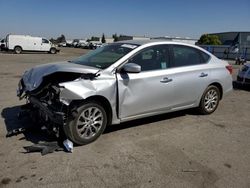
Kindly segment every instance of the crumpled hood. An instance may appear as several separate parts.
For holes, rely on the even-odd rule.
[[[52,63],[40,65],[33,68],[25,72],[22,78],[25,85],[25,90],[31,91],[37,88],[42,82],[44,77],[52,74],[58,72],[62,72],[81,73],[86,73],[84,74],[90,73],[94,74],[98,72],[100,70],[99,69],[92,67],[81,65],[73,63],[65,62],[59,62],[57,63]]]

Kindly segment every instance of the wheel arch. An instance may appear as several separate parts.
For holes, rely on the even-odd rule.
[[[22,46],[18,45],[16,45],[16,46],[15,45],[13,49],[14,51],[16,47],[19,47],[20,47],[22,51],[23,51],[23,50]]]
[[[222,85],[218,82],[214,82],[212,83],[207,87],[211,86],[215,86],[219,89],[220,93],[220,101],[222,99],[223,95],[223,89]]]
[[[81,100],[75,100],[71,102],[71,105],[77,104],[79,107],[79,104],[85,103],[89,101],[93,101],[98,103],[103,107],[107,114],[107,123],[109,126],[112,122],[113,114],[111,105],[107,98],[103,97],[105,96],[97,95],[93,95],[95,96],[91,96]]]
[[[98,101],[104,108],[107,113],[107,120],[108,120],[107,124],[110,125],[112,121],[113,114],[112,112],[112,108],[110,103],[107,98],[103,97],[105,96],[95,95],[97,96],[92,96],[85,99],[87,100]]]

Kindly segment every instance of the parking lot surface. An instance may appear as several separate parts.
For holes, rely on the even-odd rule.
[[[8,138],[4,137],[9,129],[20,126],[24,123],[32,123],[28,120],[18,120],[17,115],[20,105],[24,104],[24,101],[19,101],[15,94],[18,81],[25,70],[39,64],[59,61],[70,60],[87,52],[87,50],[70,48],[62,48],[61,52],[55,55],[39,53],[40,54],[31,53],[16,55],[17,54],[0,53],[0,108],[1,112],[0,125],[0,187],[101,187],[188,187],[192,188],[199,187],[226,187],[249,188],[250,184],[250,94],[249,90],[240,89],[234,90],[222,100],[217,110],[211,115],[206,116],[198,115],[192,110],[171,113],[129,122],[118,125],[109,126],[103,135],[95,142],[85,146],[75,147],[73,153],[68,153],[61,151],[43,156],[39,153],[31,153],[25,154],[23,147],[42,141],[46,141],[47,137],[42,131],[36,130]],[[234,65],[233,75],[234,79],[239,67]]]

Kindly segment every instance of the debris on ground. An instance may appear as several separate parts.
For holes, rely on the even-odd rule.
[[[22,127],[20,128],[13,129],[7,132],[6,137],[16,136],[17,135],[25,132],[26,130],[27,129]]]
[[[43,155],[44,155],[58,151],[62,151],[73,152],[73,143],[68,139],[66,139],[66,136],[60,130],[53,126],[52,127],[44,125],[39,124],[40,128],[41,131],[45,131],[49,134],[47,135],[53,136],[54,139],[50,141],[39,142],[35,144],[28,146],[23,147],[26,151],[25,153],[39,152]],[[7,132],[6,137],[16,136],[16,135],[27,132],[30,130],[32,130],[32,126],[26,123],[22,125],[22,127],[12,129]],[[29,113],[28,108],[29,110],[29,105],[24,105],[20,107],[22,108],[21,109],[17,116],[19,120],[25,117],[28,117]]]
[[[66,139],[63,143],[64,146],[67,151],[72,153],[73,151],[73,144],[70,140]]]
[[[55,152],[56,151],[63,151],[64,149],[59,145],[57,141],[53,141],[55,142],[45,142],[36,144],[29,146],[22,147],[28,152],[25,153],[37,152],[41,152],[42,155],[44,155]]]

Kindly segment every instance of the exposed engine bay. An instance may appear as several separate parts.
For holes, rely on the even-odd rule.
[[[60,100],[60,92],[62,88],[59,84],[60,83],[72,81],[78,79],[92,79],[96,76],[90,73],[86,74],[79,73],[57,72],[47,76],[43,78],[41,85],[34,90],[30,91],[25,91],[25,86],[22,79],[20,80],[18,92],[19,99],[26,99],[26,104],[24,110],[28,111],[33,121],[42,126],[46,126],[49,133],[54,133],[58,138],[60,133],[59,128],[66,123],[67,119],[73,116],[74,108],[73,104],[67,105]]]

